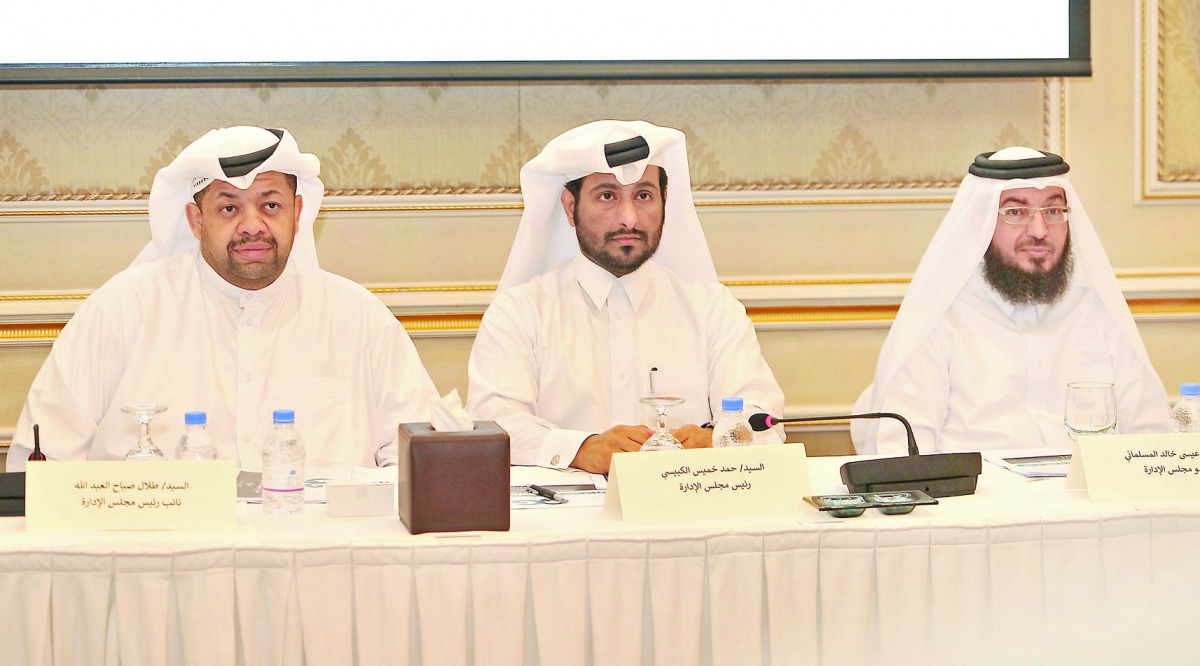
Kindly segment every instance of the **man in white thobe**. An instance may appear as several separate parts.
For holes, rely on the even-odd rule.
[[[922,452],[1054,447],[1066,445],[1063,421],[1068,382],[1102,382],[1115,384],[1118,433],[1169,432],[1169,404],[1163,385],[1154,370],[1104,250],[1081,202],[1065,175],[1069,168],[1061,157],[1027,148],[1014,147],[977,156],[917,270],[880,355],[873,385],[860,398],[855,410],[896,412],[909,418]],[[857,451],[902,454],[907,450],[902,427],[888,423],[868,422],[851,426]]]
[[[692,201],[683,133],[638,121],[598,121],[571,130],[555,139],[521,170],[525,210],[496,296],[484,317],[470,357],[468,409],[475,418],[495,420],[511,434],[513,464],[607,472],[613,452],[638,450],[652,433],[653,412],[639,401],[652,393],[683,397],[686,401],[671,410],[668,424],[685,447],[711,446],[711,422],[725,396],[741,397],[748,406],[779,415],[783,406],[782,391],[764,360],[744,307],[719,283]],[[782,442],[781,427],[758,435],[759,441]]]
[[[292,409],[307,449],[307,462],[312,467],[371,466],[395,463],[399,422],[427,420],[436,391],[406,332],[389,310],[364,287],[318,268],[312,227],[324,193],[317,156],[301,153],[289,132],[251,127],[215,129],[189,146],[154,178],[149,207],[152,240],[130,267],[112,278],[85,301],[60,334],[32,386],[19,419],[6,469],[22,470],[32,447],[32,425],[39,424],[42,450],[50,460],[121,459],[137,441],[137,423],[121,408],[136,405],[165,405],[170,410],[154,419],[150,431],[157,446],[170,458],[184,430],[184,412],[205,410],[219,458],[235,460],[243,470],[261,469],[261,447],[275,409]]]

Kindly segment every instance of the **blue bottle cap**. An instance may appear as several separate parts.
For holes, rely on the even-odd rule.
[[[1188,383],[1180,383],[1180,395],[1184,397],[1195,397],[1200,396],[1200,383]]]
[[[202,411],[185,412],[185,425],[189,426],[198,425],[206,425],[207,418],[206,417],[206,412]]]
[[[294,410],[288,410],[273,410],[273,422],[276,424],[290,424],[294,423]]]
[[[722,411],[743,411],[743,399],[739,397],[726,397],[722,399]]]

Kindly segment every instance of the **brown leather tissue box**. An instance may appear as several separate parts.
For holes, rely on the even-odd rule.
[[[428,423],[404,423],[399,426],[398,478],[397,482],[399,517],[411,533],[491,530],[506,531],[510,529],[510,451],[508,434],[493,421],[476,421],[474,431],[438,432]]]

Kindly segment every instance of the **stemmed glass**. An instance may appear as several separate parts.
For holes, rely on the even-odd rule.
[[[142,461],[165,460],[166,456],[154,443],[150,437],[149,426],[154,416],[167,410],[167,406],[157,405],[136,405],[124,407],[121,410],[137,419],[139,426],[139,435],[137,443],[125,456],[125,460],[132,461]]]
[[[641,451],[675,450],[683,448],[682,444],[674,436],[667,427],[666,422],[667,416],[671,408],[684,402],[685,398],[653,395],[639,399],[642,403],[655,409],[657,416],[657,430],[642,446]]]
[[[1079,435],[1102,434],[1115,434],[1117,430],[1115,388],[1112,383],[1100,382],[1076,382],[1068,384],[1064,417],[1064,425],[1072,440],[1076,440]]]

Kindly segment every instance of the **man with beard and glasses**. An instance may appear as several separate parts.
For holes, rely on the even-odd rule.
[[[1067,383],[1080,381],[1112,382],[1116,387],[1118,432],[1169,432],[1169,405],[1166,392],[1150,361],[1111,266],[1089,218],[1066,176],[1069,166],[1058,156],[1020,146],[977,156],[918,267],[881,352],[873,384],[860,398],[855,410],[899,412],[911,421],[922,452],[1064,446],[1063,416]],[[902,454],[907,450],[903,429],[897,424],[862,421],[851,425],[857,451]]]
[[[23,469],[32,445],[32,425],[40,425],[42,449],[49,459],[121,459],[137,440],[137,424],[121,407],[150,404],[169,408],[151,424],[154,441],[170,459],[184,429],[184,412],[205,410],[219,458],[235,460],[243,470],[261,469],[261,445],[271,426],[273,409],[293,409],[312,468],[395,464],[399,422],[426,421],[436,390],[406,332],[382,302],[361,286],[318,268],[313,226],[324,193],[317,156],[301,153],[290,132],[252,127],[213,130],[187,147],[153,179],[149,204],[151,241],[133,263],[90,296],[62,331],[33,384],[19,420],[7,464],[8,470]]]
[[[783,407],[782,391],[764,360],[744,307],[719,283],[692,200],[683,133],[640,121],[598,121],[571,130],[554,139],[520,171],[525,210],[495,299],[484,315],[470,358],[468,409],[475,418],[496,420],[511,435],[513,464],[608,471],[613,452],[638,450],[652,433],[653,412],[638,400],[652,392],[682,397],[687,401],[671,410],[669,425],[686,448],[711,446],[712,430],[708,428],[724,397],[739,396],[748,404],[777,415]],[[780,428],[759,434],[760,440],[779,443],[784,436]]]

